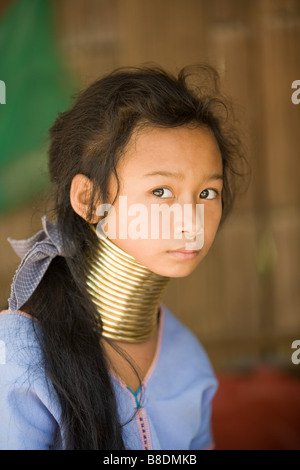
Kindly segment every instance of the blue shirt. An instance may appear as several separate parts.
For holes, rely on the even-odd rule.
[[[217,381],[205,351],[195,336],[162,305],[159,330],[159,339],[155,357],[143,383],[142,399],[140,403],[140,389],[135,394],[117,377],[111,373],[117,401],[120,420],[123,424],[133,417],[123,428],[123,437],[126,448],[134,450],[148,449],[163,450],[190,450],[211,448],[213,444],[211,429],[211,402],[217,387]],[[35,450],[64,449],[64,430],[61,418],[61,408],[53,386],[45,376],[41,361],[41,354],[34,330],[39,328],[38,323],[22,312],[14,313],[3,311],[0,315],[0,450]]]

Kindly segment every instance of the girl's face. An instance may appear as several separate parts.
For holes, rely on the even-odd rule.
[[[108,237],[118,246],[132,256],[139,262],[157,274],[170,277],[183,277],[191,273],[205,256],[212,244],[218,228],[222,212],[222,190],[223,172],[221,154],[217,143],[211,131],[205,127],[189,128],[184,126],[175,128],[146,128],[132,136],[124,154],[120,160],[117,168],[120,184],[120,190],[112,212],[105,218],[102,226]],[[112,203],[117,191],[117,184],[114,176],[111,176],[109,186],[109,196]]]

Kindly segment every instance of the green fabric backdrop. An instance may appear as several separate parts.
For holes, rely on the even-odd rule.
[[[53,8],[55,4],[49,0],[17,0],[6,9],[0,21],[0,80],[4,81],[6,88],[6,104],[0,104],[0,212],[9,211],[27,203],[46,189],[48,184],[47,165],[47,138],[48,130],[58,113],[67,108],[75,88],[75,81],[64,68],[57,48],[54,25],[55,20]]]

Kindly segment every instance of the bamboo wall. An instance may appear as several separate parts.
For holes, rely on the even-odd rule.
[[[78,77],[81,84],[85,86],[104,73],[122,65],[137,65],[147,62],[155,62],[173,71],[186,64],[208,61],[220,71],[226,93],[232,96],[236,105],[252,171],[252,177],[249,189],[237,204],[232,215],[219,233],[210,253],[193,274],[186,279],[173,279],[165,295],[165,302],[175,314],[194,330],[206,347],[216,368],[241,367],[262,360],[289,367],[296,368],[291,362],[291,342],[300,338],[300,194],[299,186],[300,166],[300,105],[291,103],[292,81],[300,78],[300,0],[163,0],[61,0],[55,2],[58,40],[65,63]],[[40,229],[40,219],[43,209],[31,218],[32,207],[25,211],[2,218],[1,247],[2,265],[0,275],[2,301],[8,297],[10,281],[18,261],[4,240],[8,236],[19,238],[29,236]]]

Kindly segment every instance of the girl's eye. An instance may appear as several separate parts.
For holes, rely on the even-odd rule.
[[[154,190],[151,193],[157,197],[163,198],[167,198],[172,197],[172,193],[169,189],[165,188],[158,188]]]
[[[201,192],[200,197],[202,199],[208,199],[206,200],[215,199],[217,197],[218,193],[216,190],[212,189],[206,189]]]

